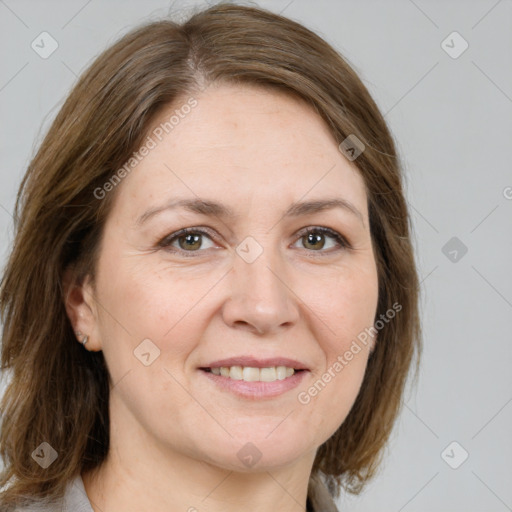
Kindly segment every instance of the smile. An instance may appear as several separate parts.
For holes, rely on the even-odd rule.
[[[309,371],[304,369],[295,369],[283,366],[259,368],[253,367],[232,366],[225,367],[200,368],[200,373],[207,378],[222,391],[232,393],[239,397],[250,399],[259,399],[272,398],[287,392],[298,386],[302,380]]]
[[[290,377],[297,371],[302,371],[290,367],[282,366],[277,366],[261,368],[246,366],[239,366],[235,365],[230,367],[215,367],[206,369],[204,370],[209,371],[215,375],[220,375],[235,380],[242,380],[246,382],[253,382],[257,381],[264,382],[273,382],[277,380],[283,380],[288,377]]]

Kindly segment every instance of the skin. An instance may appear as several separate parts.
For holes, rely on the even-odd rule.
[[[106,223],[95,283],[89,279],[69,289],[65,307],[75,330],[88,335],[87,350],[103,350],[114,385],[110,393],[110,450],[106,462],[96,471],[81,475],[95,512],[138,511],[295,511],[305,509],[309,476],[318,447],[338,429],[352,407],[363,379],[371,344],[363,348],[307,405],[298,402],[298,393],[306,391],[346,352],[357,335],[374,322],[378,296],[377,269],[371,240],[364,182],[355,166],[344,157],[322,119],[310,107],[288,95],[250,86],[216,85],[194,96],[198,103],[117,187],[115,205]],[[197,368],[215,360],[239,355],[291,357],[307,364],[309,371],[298,387],[272,399],[244,399],[217,387]],[[237,216],[223,219],[176,209],[158,213],[139,226],[136,221],[144,212],[177,197],[210,199],[229,205]],[[283,212],[294,202],[338,197],[351,202],[363,219],[346,209],[336,208],[292,218],[282,218]],[[183,237],[167,248],[157,247],[160,240],[184,227],[212,229],[189,250]],[[328,227],[346,237],[352,248],[341,247],[327,234],[309,243],[302,230],[309,227]],[[250,264],[236,253],[237,245],[250,235],[264,251]],[[135,348],[147,338],[161,351],[158,357],[147,367],[134,354]],[[236,454],[249,441],[262,453],[260,461],[248,468]],[[163,110],[156,126],[184,103],[188,97]]]

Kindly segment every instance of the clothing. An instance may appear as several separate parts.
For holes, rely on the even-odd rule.
[[[65,497],[64,507],[62,512],[93,512],[91,504],[86,493],[80,473],[68,486]]]
[[[62,501],[56,505],[49,507],[43,507],[37,504],[25,507],[18,507],[14,512],[93,512],[91,504],[86,493],[80,473],[73,480],[69,482],[64,496]],[[311,477],[309,488],[308,507],[308,512],[339,512],[329,492],[320,477],[315,475]]]
[[[73,480],[68,483],[63,499],[55,505],[49,506],[43,506],[39,504],[16,508],[14,512],[94,512],[86,493],[81,475],[79,473]]]
[[[321,476],[318,474],[311,475],[308,490],[308,506],[311,502],[311,509],[308,508],[307,511],[316,512],[339,512],[337,507]]]

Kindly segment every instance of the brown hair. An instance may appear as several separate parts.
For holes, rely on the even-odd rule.
[[[103,227],[117,190],[98,201],[94,194],[141,144],[157,114],[167,105],[212,83],[250,84],[280,90],[307,101],[325,121],[338,143],[353,134],[367,146],[354,162],[363,177],[367,192],[371,235],[378,268],[379,294],[376,321],[395,304],[402,306],[399,314],[379,331],[377,344],[369,359],[362,386],[349,415],[334,435],[318,448],[311,477],[324,473],[330,492],[337,497],[341,486],[356,494],[374,474],[397,415],[414,353],[421,354],[421,333],[418,310],[419,286],[410,233],[410,220],[402,184],[403,175],[392,137],[373,99],[353,69],[328,43],[300,24],[260,8],[221,4],[196,13],[182,24],[167,19],[138,26],[98,57],[81,77],[58,114],[22,180],[15,207],[15,240],[1,283],[1,313],[3,324],[2,369],[12,369],[12,377],[3,398],[0,452],[5,467],[0,479],[0,488],[12,483],[1,495],[3,505],[18,504],[22,497],[62,496],[69,479],[102,463],[109,449],[109,376],[102,352],[88,352],[78,343],[64,307],[63,278],[65,269],[73,267],[77,281],[89,274],[93,279]],[[30,455],[45,440],[59,453],[55,461],[43,470]]]

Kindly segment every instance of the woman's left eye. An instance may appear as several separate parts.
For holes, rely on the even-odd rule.
[[[304,245],[312,247],[316,245],[317,249],[325,249],[325,238],[329,238],[335,242],[331,247],[327,247],[329,250],[333,247],[340,249],[346,249],[350,248],[348,241],[339,233],[329,228],[319,227],[313,227],[303,231],[299,239],[300,240],[304,240]],[[314,252],[334,252],[332,251],[322,251],[314,250]]]
[[[181,253],[187,256],[194,256],[190,253],[198,252],[201,249],[205,249],[203,242],[204,236],[212,242],[212,235],[208,232],[202,229],[190,228],[185,228],[166,237],[158,243],[158,246],[175,253]],[[331,250],[327,251],[322,249],[331,249],[338,250],[350,248],[348,241],[339,233],[329,228],[321,227],[312,227],[300,232],[298,241],[302,241],[304,247],[314,252],[334,252]],[[329,247],[325,240],[326,238],[334,241]],[[178,242],[178,247],[174,244]]]

